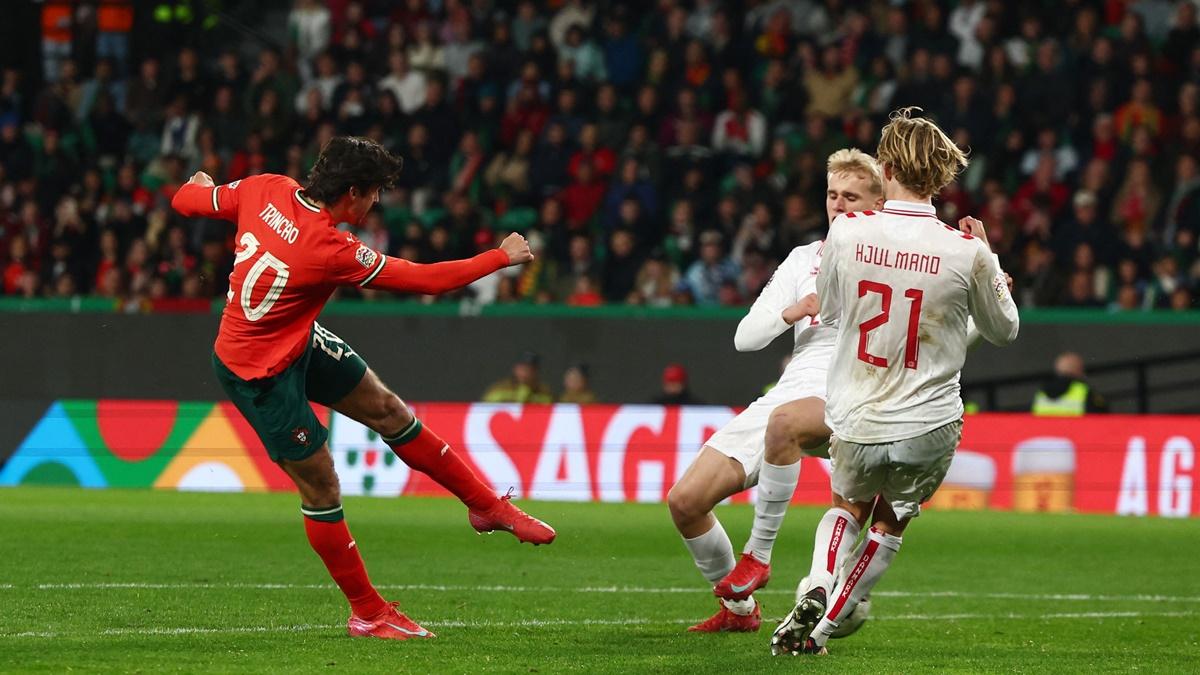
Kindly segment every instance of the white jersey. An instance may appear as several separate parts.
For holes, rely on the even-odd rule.
[[[968,319],[973,318],[980,335],[996,345],[1012,343],[1018,333],[1018,314],[998,262],[982,241],[939,222],[931,205],[888,200],[882,212],[847,213],[834,219],[824,246],[822,269],[816,281],[822,322],[839,327],[833,364],[829,371],[826,423],[837,438],[861,444],[876,444],[914,438],[961,418],[963,411],[958,385],[968,345]]]
[[[833,355],[837,334],[837,330],[824,324],[819,317],[801,320],[790,326],[781,318],[782,311],[802,298],[817,291],[816,282],[822,259],[823,241],[796,247],[779,266],[746,315],[739,324],[735,336],[735,345],[738,351],[756,351],[762,349],[790,327],[794,336],[793,357],[776,386],[785,391],[791,384],[800,380],[802,371],[808,369],[827,370]]]

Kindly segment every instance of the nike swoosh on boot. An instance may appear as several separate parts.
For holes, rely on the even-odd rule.
[[[428,630],[423,629],[418,632],[412,631],[396,625],[389,622],[383,622],[388,626],[403,633],[419,637],[423,637],[428,635]]]

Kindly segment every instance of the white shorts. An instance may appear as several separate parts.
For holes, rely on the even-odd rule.
[[[765,455],[765,434],[771,414],[779,406],[799,399],[815,397],[825,401],[826,395],[826,370],[806,369],[791,382],[778,385],[756,400],[708,439],[705,445],[739,462],[743,467],[746,477],[744,489],[757,485],[759,472]],[[827,446],[809,453],[824,456]]]
[[[851,502],[867,502],[879,495],[886,499],[899,519],[913,518],[920,514],[920,505],[932,496],[945,477],[961,438],[963,423],[959,419],[915,438],[881,444],[860,444],[833,438],[830,451],[832,464],[831,489]]]

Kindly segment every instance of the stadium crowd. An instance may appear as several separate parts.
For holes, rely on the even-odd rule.
[[[944,222],[972,213],[982,219],[1024,306],[1184,309],[1194,305],[1200,285],[1200,22],[1193,2],[1161,0],[1064,0],[1060,2],[825,0],[607,2],[452,0],[390,2],[297,0],[287,13],[287,41],[278,48],[246,42],[236,49],[199,40],[147,54],[95,40],[89,53],[46,43],[41,68],[6,69],[0,80],[0,291],[13,297],[104,295],[136,307],[181,298],[203,303],[223,295],[233,256],[230,224],[183,222],[167,207],[174,190],[197,169],[223,183],[266,171],[302,179],[323,142],[335,134],[369,135],[405,157],[403,177],[356,233],[377,249],[424,263],[471,255],[512,229],[526,233],[539,256],[534,264],[497,273],[456,295],[480,302],[532,302],[733,305],[752,301],[790,248],[824,236],[825,157],[845,145],[871,151],[890,109],[919,105],[971,152],[971,167],[937,201]]]

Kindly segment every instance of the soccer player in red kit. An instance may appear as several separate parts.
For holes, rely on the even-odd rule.
[[[174,196],[171,206],[183,216],[223,218],[237,223],[235,262],[213,357],[214,370],[226,393],[256,431],[272,459],[291,477],[300,494],[307,538],[350,603],[349,634],[394,639],[434,637],[382,598],[372,585],[343,517],[338,479],[327,443],[328,433],[313,412],[309,400],[330,407],[376,431],[402,461],[431,477],[468,505],[470,523],[479,533],[506,529],[524,543],[549,544],[556,531],[495,494],[446,442],[422,424],[350,346],[314,321],[334,290],[341,285],[426,294],[448,292],[507,266],[528,263],[533,257],[524,238],[513,232],[497,248],[468,259],[425,265],[412,263],[374,250],[335,226],[342,222],[358,224],[378,201],[380,191],[394,184],[403,162],[376,143],[366,138],[336,137],[324,146],[304,188],[287,176],[265,174],[218,186],[206,173],[198,172]]]

